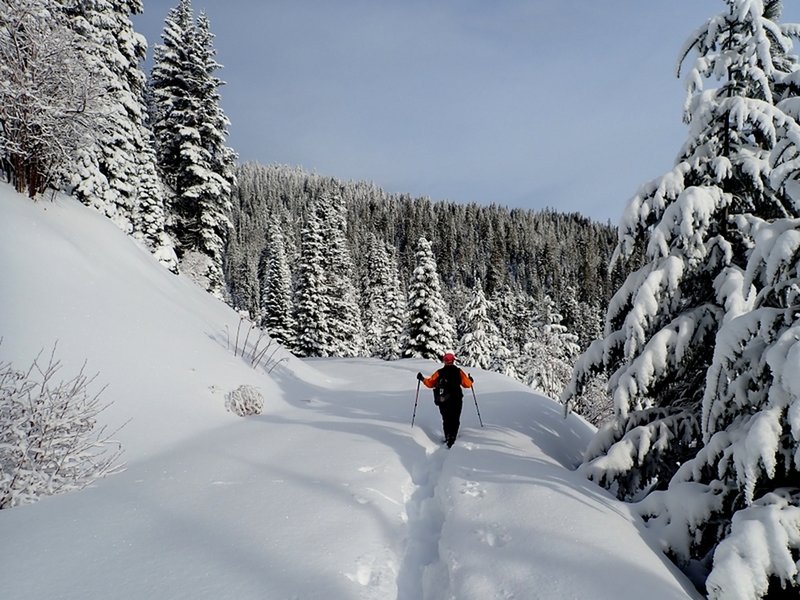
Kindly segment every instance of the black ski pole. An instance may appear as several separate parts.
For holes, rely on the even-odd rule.
[[[414,408],[412,418],[411,426],[413,429],[415,417],[417,405],[420,386],[421,381],[418,381],[418,382],[415,399]]]
[[[473,385],[470,389],[472,390],[473,396],[480,425],[483,429],[483,425],[477,401],[477,398],[475,392],[474,387]]]

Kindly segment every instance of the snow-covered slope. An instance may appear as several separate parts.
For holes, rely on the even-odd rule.
[[[231,351],[238,315],[185,280],[168,273],[103,217],[69,199],[34,203],[1,186],[0,203],[0,357],[21,368],[56,341],[65,377],[76,373],[85,360],[111,407],[102,417],[112,427],[127,423],[117,436],[126,448],[127,470],[82,491],[44,499],[36,504],[0,512],[2,598],[51,599],[393,599],[673,599],[697,597],[689,584],[662,555],[629,509],[572,471],[593,430],[575,415],[565,420],[557,404],[500,375],[473,370],[484,428],[479,427],[472,395],[466,397],[461,436],[451,451],[440,445],[440,423],[428,390],[420,391],[415,428],[410,427],[418,370],[430,373],[437,365],[428,361],[300,360],[289,356],[270,374],[250,366]],[[239,418],[224,410],[224,394],[242,384],[257,386],[266,399],[262,416]]]

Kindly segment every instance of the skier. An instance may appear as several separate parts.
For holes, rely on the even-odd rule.
[[[453,353],[448,352],[441,357],[445,366],[434,372],[430,377],[425,378],[422,373],[417,373],[417,379],[427,387],[434,390],[434,402],[438,407],[442,417],[445,440],[448,448],[452,447],[457,435],[460,424],[460,416],[463,404],[463,393],[461,388],[471,388],[474,381],[472,377],[455,365],[456,358]]]

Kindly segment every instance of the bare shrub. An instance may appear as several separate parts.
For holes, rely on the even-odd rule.
[[[46,363],[40,363],[41,353],[26,371],[17,370],[9,363],[0,361],[0,510],[36,501],[39,497],[84,488],[101,477],[122,470],[122,465],[118,463],[122,450],[120,444],[112,440],[103,427],[96,431],[97,417],[109,404],[100,404],[99,397],[103,389],[91,396],[87,390],[96,377],[87,377],[84,372],[85,366],[72,379],[56,382],[56,376],[61,364],[54,357],[56,348],[55,344]]]
[[[245,416],[261,414],[264,402],[263,397],[259,391],[252,386],[246,385],[242,385],[226,394],[225,398],[226,402],[225,405],[228,410],[240,416]]]
[[[278,365],[288,360],[286,356],[279,359],[275,356],[282,347],[280,343],[273,339],[264,328],[258,326],[249,320],[246,313],[241,313],[233,345],[234,355],[243,357],[254,369],[263,364],[264,369],[269,373]],[[230,339],[228,339],[228,347],[231,347]]]

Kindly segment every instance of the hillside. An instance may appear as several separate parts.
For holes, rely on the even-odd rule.
[[[299,359],[286,355],[272,373],[252,368],[231,350],[238,321],[236,313],[183,278],[172,275],[103,216],[70,199],[33,203],[1,186],[0,199],[0,358],[24,369],[40,350],[56,345],[65,378],[86,363],[110,408],[102,416],[125,448],[126,470],[82,491],[49,498],[32,505],[0,511],[0,535],[6,549],[0,568],[4,597],[34,599],[139,598],[457,599],[517,598],[675,599],[698,597],[629,508],[572,471],[594,429],[575,415],[564,420],[560,405],[499,374],[473,370],[484,428],[479,427],[471,396],[466,397],[461,436],[451,451],[440,446],[440,422],[427,392],[421,391],[413,430],[410,425],[418,370],[430,373],[437,365],[423,360]],[[224,394],[244,383],[257,387],[266,399],[263,415],[243,419],[225,411]]]

